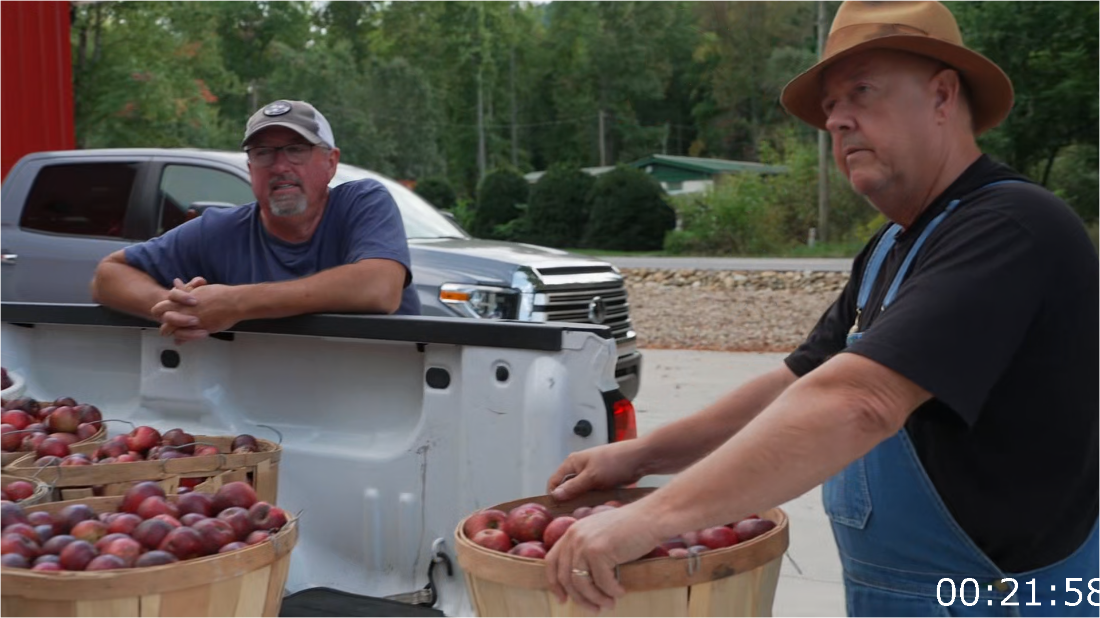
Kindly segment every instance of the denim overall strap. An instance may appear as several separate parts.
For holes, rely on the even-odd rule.
[[[1024,574],[1005,574],[975,544],[952,517],[924,469],[906,431],[902,430],[826,482],[823,487],[824,507],[831,521],[843,568],[849,615],[954,615],[987,616],[1100,615],[1100,608],[1084,602],[1072,608],[1064,603],[1074,601],[1076,595],[1065,590],[1066,578],[1084,578],[1077,585],[1086,591],[1089,579],[1097,577],[1100,561],[1097,528],[1075,553],[1058,563]],[[952,579],[957,591],[968,577],[980,583],[981,602],[969,607],[957,600],[947,608],[937,600],[937,586],[942,578]],[[865,306],[885,256],[894,243],[889,229],[877,246],[862,279],[856,309]],[[885,298],[882,311],[892,302],[905,274],[927,237],[960,203],[957,199],[927,226],[906,257]],[[1017,577],[1016,606],[1000,605],[1012,589],[1000,581],[1006,577]],[[849,344],[858,337],[858,317],[848,340]],[[1034,586],[1025,586],[1034,577]]]

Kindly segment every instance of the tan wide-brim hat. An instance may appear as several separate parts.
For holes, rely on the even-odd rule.
[[[1000,124],[1012,109],[1014,94],[1010,79],[997,65],[984,56],[965,47],[956,20],[949,10],[939,2],[881,1],[846,1],[841,5],[833,22],[821,60],[787,84],[781,95],[781,103],[788,112],[819,129],[825,130],[826,117],[822,107],[822,72],[840,60],[861,52],[878,49],[893,50],[913,53],[941,61],[957,70],[968,88],[975,132],[979,134]]]

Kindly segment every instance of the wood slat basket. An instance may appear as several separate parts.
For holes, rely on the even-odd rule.
[[[620,565],[619,579],[628,593],[616,600],[615,610],[603,612],[599,616],[770,616],[783,555],[789,544],[789,529],[787,515],[777,507],[759,515],[776,523],[776,527],[760,536],[731,547],[704,552],[693,558],[654,558]],[[464,571],[471,600],[479,616],[592,616],[591,612],[570,600],[560,605],[547,586],[544,560],[524,558],[487,549],[472,543],[462,532],[464,519],[455,530],[458,562]],[[507,512],[514,507],[531,502],[542,504],[555,516],[569,514],[578,507],[599,505],[612,499],[627,503],[651,492],[653,488],[631,488],[590,493],[568,502],[556,503],[548,496],[531,497],[491,507]]]
[[[99,496],[122,495],[133,484],[143,481],[159,481],[168,493],[176,493],[181,478],[194,478],[207,479],[231,473],[232,479],[249,481],[256,490],[259,499],[273,504],[277,503],[278,470],[282,449],[278,443],[263,439],[257,439],[258,452],[235,454],[229,453],[234,437],[197,435],[195,441],[213,444],[225,452],[219,455],[197,456],[175,459],[60,467],[39,471],[33,454],[26,455],[6,468],[5,473],[20,476],[31,476],[35,474],[56,487],[59,499],[68,500]],[[72,453],[80,452],[90,455],[98,448],[98,444],[72,446]]]
[[[100,430],[87,439],[73,443],[70,448],[75,451],[75,447],[91,445],[97,446],[107,439],[108,433],[105,426],[101,426]],[[16,451],[14,452],[4,452],[0,453],[0,465],[5,469],[18,460],[34,455],[28,451]],[[31,462],[35,460],[32,457]]]
[[[290,556],[298,537],[298,520],[293,518],[269,540],[240,550],[193,559],[162,566],[90,572],[35,572],[30,570],[5,568],[0,571],[0,614],[9,616],[278,616],[290,565]],[[26,508],[27,512],[42,510],[54,514],[70,504],[84,503],[97,512],[116,511],[121,501],[120,495],[76,501],[58,502]]]
[[[24,508],[38,504],[51,501],[53,498],[53,488],[49,485],[39,479],[14,476],[6,474],[0,475],[0,486],[6,488],[12,481],[28,481],[35,485],[35,490],[32,495],[17,503]]]

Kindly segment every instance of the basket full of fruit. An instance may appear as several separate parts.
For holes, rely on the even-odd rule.
[[[665,542],[640,559],[618,566],[618,576],[627,593],[616,601],[615,609],[600,615],[617,616],[749,616],[770,615],[784,552],[789,544],[788,520],[782,509],[773,509],[729,525],[688,532]],[[548,495],[513,501],[478,511],[461,521],[455,532],[458,562],[464,570],[470,595],[479,616],[501,616],[587,615],[587,610],[570,600],[567,607],[559,606],[548,587],[544,559],[547,552],[575,521],[607,509],[617,508],[654,490],[650,487],[591,492],[568,502],[556,503]]]
[[[3,487],[0,491],[0,500],[15,502],[24,507],[30,506],[51,500],[52,494],[52,487],[40,480],[33,478],[22,478],[5,474],[0,477],[0,483]]]
[[[2,465],[5,467],[31,453],[36,452],[48,441],[51,448],[58,449],[62,445],[67,448],[78,445],[93,444],[104,441],[107,435],[101,411],[92,404],[81,404],[71,397],[65,397],[49,402],[23,397],[3,400],[0,416],[0,448],[2,452]]]
[[[276,506],[259,500],[248,483],[228,483],[215,494],[194,493],[167,496],[155,482],[135,484],[125,495],[45,504],[25,508],[12,502],[2,502],[2,561],[0,595],[6,615],[177,616],[278,616],[289,567],[290,554],[297,541],[297,519]]]
[[[8,474],[23,476],[37,475],[56,487],[62,499],[78,499],[93,496],[120,495],[138,481],[162,481],[174,493],[177,487],[191,489],[210,478],[233,472],[236,480],[245,480],[252,484],[262,501],[273,502],[277,499],[278,467],[282,449],[277,443],[244,434],[233,436],[193,435],[179,428],[170,429],[162,434],[155,427],[136,426],[129,433],[112,437],[101,443],[68,446],[47,438],[38,448],[5,468]]]

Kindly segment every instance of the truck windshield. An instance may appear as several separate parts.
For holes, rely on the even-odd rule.
[[[335,187],[346,182],[368,178],[378,181],[388,189],[400,210],[407,238],[412,239],[457,238],[465,239],[470,237],[463,229],[429,203],[402,184],[380,175],[357,167],[340,163],[336,174],[330,183],[330,187]]]

